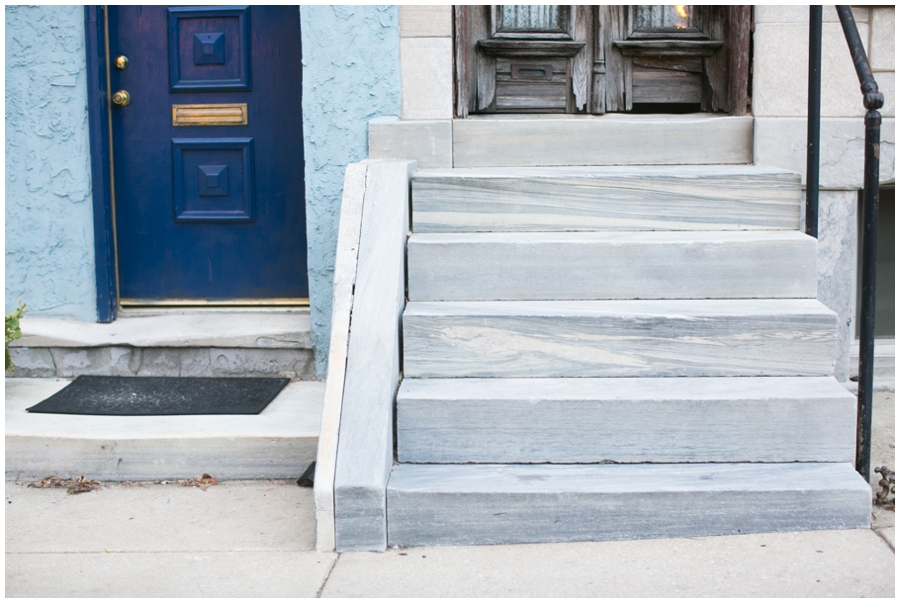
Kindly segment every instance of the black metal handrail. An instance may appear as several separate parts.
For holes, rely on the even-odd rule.
[[[864,105],[867,110],[865,118],[865,145],[863,223],[861,247],[862,251],[861,278],[862,283],[857,404],[856,470],[868,481],[870,473],[874,339],[877,210],[878,204],[880,133],[881,116],[878,110],[883,106],[884,98],[875,81],[850,6],[838,5],[837,11],[859,79]],[[819,145],[822,10],[822,6],[810,6],[809,102],[808,121],[806,232],[814,237],[818,235]]]

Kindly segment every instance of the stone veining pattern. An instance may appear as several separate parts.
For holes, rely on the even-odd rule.
[[[834,371],[835,315],[813,300],[642,301],[474,302],[409,302],[403,324],[405,377],[656,377],[829,375]]]

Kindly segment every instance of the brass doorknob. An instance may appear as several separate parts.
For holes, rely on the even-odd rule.
[[[124,55],[121,55],[115,58],[115,67],[120,70],[126,69],[129,63],[128,57]]]
[[[129,93],[125,90],[120,90],[113,94],[112,99],[113,103],[119,106],[123,107],[128,105],[131,101],[131,97]]]

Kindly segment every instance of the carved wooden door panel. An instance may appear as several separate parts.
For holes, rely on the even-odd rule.
[[[657,112],[662,108],[670,112],[722,111],[743,114],[746,110],[746,99],[750,22],[749,6],[652,5],[598,7],[598,35],[597,55],[605,59],[604,64],[605,82],[599,83],[598,88],[605,86],[606,111],[633,111]]]
[[[624,6],[530,5],[456,6],[456,36],[457,116],[464,117],[471,113],[604,113],[608,111],[673,112],[715,111],[742,114],[746,113],[751,10],[749,6],[642,5]]]
[[[592,50],[589,40],[591,35],[591,8],[584,6],[552,5],[495,5],[491,6],[457,6],[457,57],[458,107],[462,117],[469,113],[567,113],[584,112],[588,104],[589,73]]]

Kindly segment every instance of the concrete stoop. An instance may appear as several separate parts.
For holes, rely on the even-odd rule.
[[[69,477],[81,475],[102,481],[183,479],[207,473],[218,479],[269,479],[298,477],[315,458],[321,418],[324,383],[316,381],[291,382],[259,415],[127,416],[101,416],[28,413],[24,409],[62,389],[70,381],[61,379],[7,378],[5,384],[6,480],[35,480],[51,475]]]

